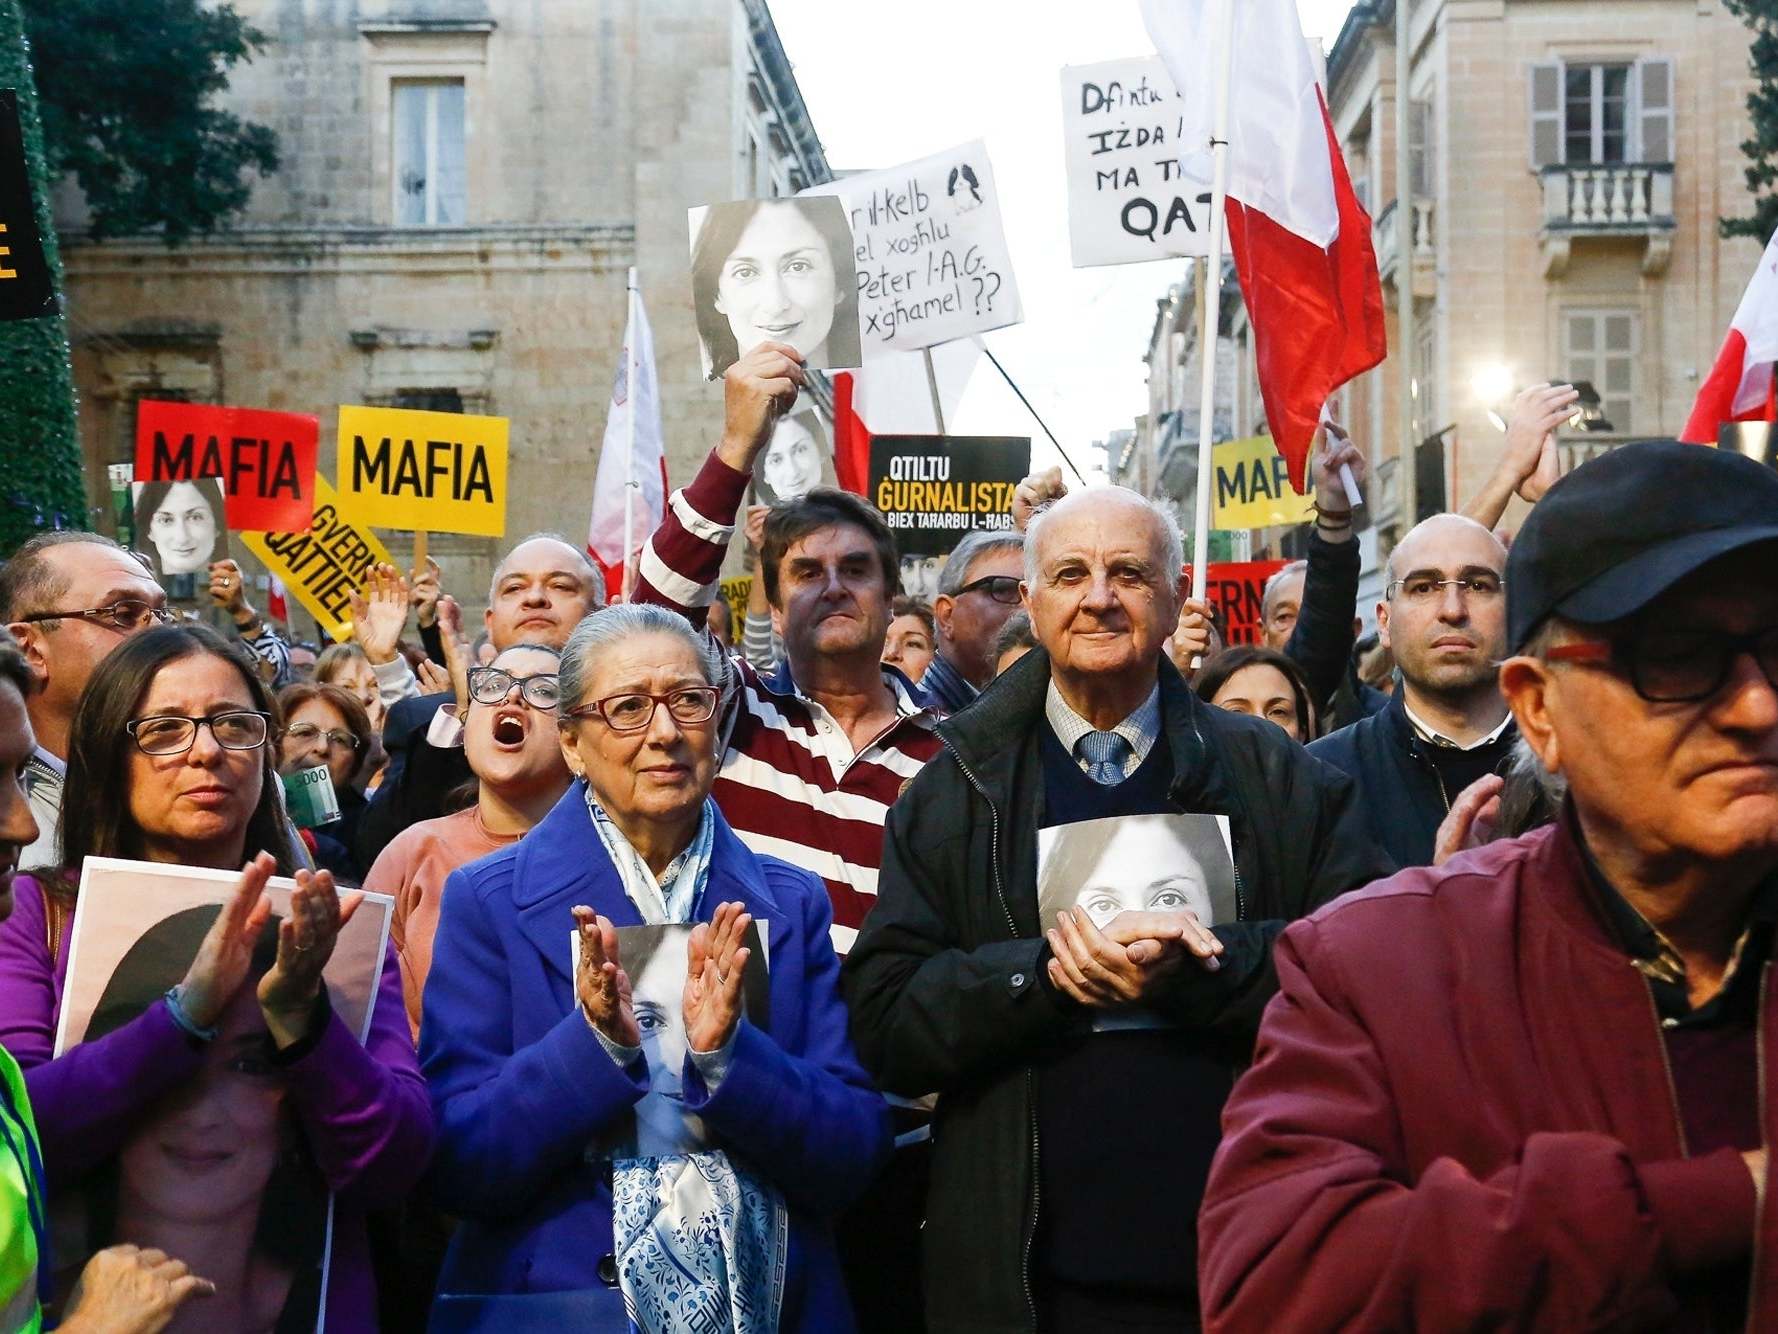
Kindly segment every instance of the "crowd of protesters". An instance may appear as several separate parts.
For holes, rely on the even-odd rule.
[[[1364,455],[1336,432],[1316,449],[1305,555],[1265,585],[1259,642],[1227,645],[1216,608],[1190,597],[1176,516],[1138,493],[1035,473],[1016,489],[1011,528],[964,537],[928,603],[901,596],[895,535],[868,502],[832,488],[744,511],[750,478],[805,381],[795,349],[766,342],[726,371],[724,433],[639,554],[632,600],[608,607],[602,574],[577,543],[543,532],[514,543],[496,563],[479,638],[432,566],[376,569],[352,604],[354,639],[323,652],[282,637],[251,604],[232,561],[211,567],[209,597],[234,638],[174,619],[148,566],[103,536],[42,534],[0,566],[0,1138],[0,1327],[78,1331],[283,1330],[318,1309],[330,1330],[1071,1331],[1778,1327],[1778,1196],[1766,1191],[1768,988],[1778,896],[1778,472],[1724,451],[1659,442],[1631,443],[1561,476],[1553,439],[1574,391],[1549,385],[1520,398],[1497,471],[1466,511],[1425,519],[1389,550],[1373,640],[1360,639],[1358,520],[1341,472],[1364,481]],[[327,1266],[268,1265],[252,1246],[263,1209],[220,1231],[117,1201],[82,1255],[57,1250],[59,1202],[118,1186],[120,1148],[251,1053],[255,1077],[332,1205]],[[86,859],[130,858],[239,876],[157,1001],[56,1052]],[[321,978],[362,886],[395,902],[368,1034],[349,1031]],[[1119,839],[1182,819],[1209,833],[1184,869]],[[755,574],[739,627],[717,584],[737,537]],[[319,818],[291,806],[280,779],[323,771],[336,800]],[[1095,837],[1108,849],[1073,884],[1056,868]],[[290,909],[268,918],[271,877],[292,878]],[[123,1203],[147,1231],[119,1240]],[[667,977],[678,1011],[646,1001]]]

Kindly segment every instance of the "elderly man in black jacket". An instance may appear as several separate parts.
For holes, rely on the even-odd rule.
[[[938,1332],[1188,1328],[1196,1322],[1194,1219],[1231,1074],[1248,1058],[1261,1010],[1275,987],[1269,947],[1286,922],[1391,870],[1363,829],[1349,780],[1311,758],[1272,724],[1201,705],[1162,653],[1183,599],[1181,540],[1172,518],[1135,493],[1116,487],[1077,492],[1037,515],[1027,535],[1024,595],[1040,644],[960,715],[939,726],[945,746],[889,813],[879,896],[848,961],[846,979],[859,1053],[885,1088],[906,1095],[939,1092],[925,1242],[928,1327]],[[1039,830],[1080,820],[1178,812],[1226,816],[1233,849],[1235,912],[1211,924],[1189,911],[1126,911],[1099,926],[1083,912],[1064,912],[1046,934],[1037,903]]]

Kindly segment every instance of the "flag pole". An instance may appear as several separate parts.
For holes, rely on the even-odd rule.
[[[1215,71],[1215,96],[1211,150],[1213,168],[1208,262],[1200,335],[1201,382],[1198,460],[1192,566],[1192,590],[1194,598],[1207,599],[1209,543],[1213,509],[1214,463],[1214,395],[1217,329],[1219,322],[1228,173],[1228,136],[1234,17],[1232,0],[1213,0],[1220,26]],[[1201,664],[1201,657],[1194,659],[1193,668]]]
[[[636,403],[637,373],[637,338],[636,305],[638,293],[636,268],[632,266],[628,269],[625,341],[625,388],[627,417],[625,470],[623,567],[621,579],[621,597],[624,602],[630,601],[633,589],[634,504],[639,484],[635,476]]]

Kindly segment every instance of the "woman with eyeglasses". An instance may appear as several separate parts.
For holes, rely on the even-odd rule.
[[[396,904],[391,936],[400,962],[408,1019],[416,1043],[420,1032],[422,996],[430,969],[442,891],[449,874],[518,840],[548,813],[567,789],[571,777],[557,740],[558,652],[547,645],[525,643],[513,646],[496,656],[492,664],[468,669],[469,703],[463,722],[465,755],[475,778],[474,798],[464,809],[410,826],[389,843],[369,872],[364,888],[394,896]]]
[[[622,604],[593,613],[571,635],[560,660],[559,746],[577,780],[528,837],[453,874],[445,888],[421,1035],[422,1058],[442,1132],[432,1180],[440,1205],[460,1217],[433,1310],[434,1327],[487,1331],[712,1329],[846,1331],[854,1326],[833,1248],[830,1220],[870,1182],[891,1148],[887,1110],[854,1056],[838,984],[827,891],[814,875],[745,848],[709,798],[717,775],[722,666],[713,645],[664,608]],[[682,973],[653,952],[647,977],[628,970],[619,928],[691,924]],[[675,1120],[686,1141],[665,1151],[636,1127]],[[678,1013],[684,1044],[659,1041],[661,1001]],[[685,981],[650,997],[656,967]],[[767,1004],[743,1007],[743,994],[764,976]],[[652,1069],[667,1053],[683,1049],[674,1069]]]
[[[374,1329],[376,1301],[362,1211],[411,1190],[426,1165],[433,1119],[402,1012],[399,973],[392,951],[386,960],[370,1035],[363,1045],[331,1010],[320,977],[351,904],[343,905],[329,873],[297,870],[270,746],[276,709],[248,659],[206,627],[188,625],[144,631],[119,646],[93,671],[71,728],[60,871],[14,880],[15,912],[0,928],[0,1040],[25,1070],[53,1192],[78,1191],[91,1172],[107,1168],[130,1137],[199,1076],[225,1015],[238,1013],[265,910],[261,894],[270,875],[295,873],[296,885],[271,966],[255,983],[249,1015],[265,1034],[266,1061],[282,1080],[310,1151],[337,1203],[325,1315],[329,1328]],[[160,1002],[108,1035],[51,1058],[82,864],[87,856],[119,857],[220,869],[244,867],[233,899],[210,928],[183,978]]]
[[[338,686],[303,681],[286,687],[278,694],[278,707],[285,724],[278,736],[278,773],[284,777],[315,767],[327,767],[339,808],[338,819],[302,832],[317,866],[331,871],[339,884],[357,885],[364,876],[353,852],[359,819],[368,803],[356,785],[371,756],[375,735],[367,713],[359,700]]]

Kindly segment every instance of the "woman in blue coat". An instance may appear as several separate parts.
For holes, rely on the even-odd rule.
[[[830,911],[823,883],[808,873],[746,849],[709,800],[717,769],[721,667],[714,647],[662,609],[627,604],[593,613],[572,634],[559,665],[563,753],[580,780],[523,840],[454,873],[447,883],[423,1013],[420,1053],[442,1132],[434,1172],[439,1204],[465,1221],[452,1242],[432,1320],[434,1331],[575,1329],[844,1331],[853,1327],[827,1221],[859,1195],[890,1152],[889,1115],[852,1051],[829,934]]]

